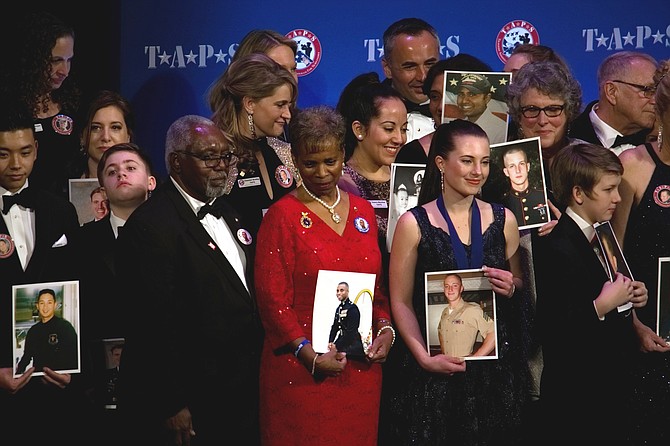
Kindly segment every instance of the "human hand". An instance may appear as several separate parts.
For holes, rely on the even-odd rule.
[[[633,296],[630,300],[634,308],[639,308],[643,307],[647,304],[648,298],[648,291],[644,282],[638,281],[632,281],[633,292]]]
[[[549,200],[547,202],[550,211],[556,218],[541,226],[538,230],[538,236],[545,236],[549,234],[553,230],[562,214],[558,208]]]
[[[34,371],[34,367],[30,367],[20,376],[16,378],[13,377],[13,368],[0,368],[0,388],[6,391],[11,394],[15,394],[23,387],[27,384],[31,377]]]
[[[317,357],[315,365],[315,376],[318,372],[319,375],[327,377],[338,377],[347,365],[346,353],[337,351],[337,349],[334,345],[329,347],[329,351]]]
[[[164,425],[166,436],[167,445],[182,446],[189,446],[191,442],[191,437],[196,435],[192,425],[192,418],[188,407],[184,407],[175,415],[165,420]]]
[[[602,316],[606,314],[615,308],[629,302],[633,297],[633,288],[632,281],[617,271],[614,282],[607,281],[603,286],[599,295],[595,300],[599,315]]]
[[[71,375],[68,373],[59,373],[45,366],[42,371],[46,374],[43,377],[43,381],[47,383],[51,384],[63,389],[70,383],[71,379]]]
[[[457,373],[466,371],[466,362],[464,358],[441,354],[429,357],[422,366],[425,369],[430,372],[439,373],[450,375]]]
[[[510,271],[489,267],[485,265],[482,268],[485,277],[487,277],[492,287],[493,291],[507,297],[512,297],[515,291],[514,278],[513,274]]]
[[[650,328],[636,318],[633,324],[638,338],[640,350],[645,353],[656,352],[666,352],[670,351],[670,346],[663,338],[659,336]]]
[[[368,350],[367,357],[370,362],[376,362],[381,363],[385,362],[392,345],[393,339],[393,332],[389,329],[385,329],[381,331],[379,335],[375,337],[372,344]]]

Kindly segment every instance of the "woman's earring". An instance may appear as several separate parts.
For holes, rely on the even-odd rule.
[[[657,139],[658,144],[659,152],[662,150],[663,134],[663,127],[662,123],[660,124],[659,125],[659,129]]]
[[[441,192],[444,192],[444,174],[443,170],[440,170],[441,190]]]
[[[253,120],[253,115],[252,113],[248,113],[248,123],[249,129],[253,140],[254,138],[254,141],[257,137]]]

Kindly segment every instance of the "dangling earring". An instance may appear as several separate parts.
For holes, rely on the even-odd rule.
[[[660,124],[659,125],[659,129],[657,139],[658,144],[659,152],[662,150],[663,134],[663,127],[662,123]]]
[[[444,192],[444,174],[443,170],[440,170],[441,190],[441,192]]]
[[[253,140],[257,139],[257,135],[255,130],[255,126],[253,120],[253,115],[252,113],[248,113],[248,124],[251,135]]]

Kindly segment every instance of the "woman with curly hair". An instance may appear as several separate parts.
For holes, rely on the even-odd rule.
[[[81,94],[78,87],[70,76],[71,66],[74,55],[75,33],[71,27],[55,16],[43,11],[25,14],[19,24],[20,33],[15,33],[21,38],[13,48],[14,53],[9,59],[8,69],[4,70],[2,82],[3,95],[13,96],[32,111],[39,154],[29,181],[31,186],[47,189],[67,198],[68,179],[76,177],[76,169],[80,160],[79,133],[76,127],[76,115],[79,107]]]

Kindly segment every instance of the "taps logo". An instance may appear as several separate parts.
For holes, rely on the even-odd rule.
[[[582,29],[582,36],[585,40],[585,52],[592,52],[603,47],[608,51],[629,49],[634,50],[646,49],[644,45],[656,47],[656,44],[666,48],[670,46],[670,25],[663,30],[660,28],[656,28],[656,32],[652,33],[653,28],[645,25],[639,25],[627,30],[625,35],[620,27],[614,27],[610,30],[603,30],[596,28],[590,28]]]
[[[322,56],[322,50],[320,42],[316,35],[308,30],[302,29],[296,29],[286,34],[286,37],[294,40],[297,44],[296,62],[297,64],[297,71],[298,76],[304,76],[309,74],[317,68]]]
[[[496,52],[500,60],[505,63],[511,55],[514,50],[518,45],[525,44],[539,44],[540,40],[537,30],[531,23],[523,20],[514,20],[503,26],[496,39]]]

